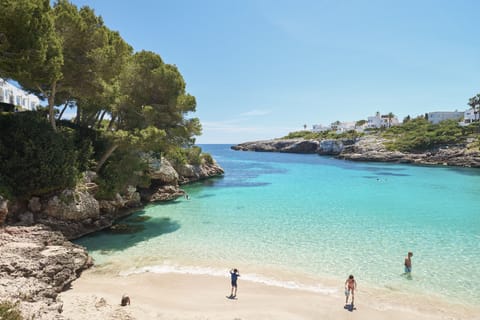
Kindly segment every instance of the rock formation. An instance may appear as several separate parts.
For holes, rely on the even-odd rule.
[[[6,227],[0,229],[0,299],[17,303],[20,310],[25,319],[63,319],[60,314],[63,305],[57,298],[58,293],[65,289],[72,281],[79,277],[82,271],[91,266],[92,262],[85,249],[66,240],[60,232],[55,232],[44,226],[33,226],[31,227]]]
[[[276,139],[274,140],[269,140],[250,142],[243,143],[235,146],[230,147],[234,150],[248,151],[267,152],[274,152],[297,153],[317,153],[320,142],[316,140],[292,139]]]
[[[480,168],[480,152],[477,148],[470,148],[469,143],[458,145],[451,145],[433,149],[425,152],[413,153],[406,153],[398,151],[390,151],[384,146],[387,140],[376,135],[366,135],[355,140],[343,139],[327,139],[319,141],[314,140],[292,139],[278,139],[244,143],[230,147],[235,150],[250,151],[283,152],[308,153],[317,153],[321,155],[330,155],[342,159],[357,161],[367,161],[442,165],[470,167]]]

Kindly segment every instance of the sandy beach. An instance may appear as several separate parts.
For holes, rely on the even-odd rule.
[[[302,290],[282,288],[239,279],[238,299],[227,299],[230,292],[228,273],[224,277],[203,275],[143,273],[121,276],[90,270],[73,283],[70,289],[60,295],[64,303],[63,315],[69,319],[79,320],[104,319],[226,319],[234,320],[249,319],[354,319],[366,320],[385,319],[393,320],[480,319],[480,309],[451,304],[425,299],[419,300],[414,297],[398,299],[398,294],[380,294],[372,289],[359,287],[353,311],[346,309],[341,283],[338,292],[318,293]],[[123,293],[131,297],[131,305],[123,307],[119,305]]]

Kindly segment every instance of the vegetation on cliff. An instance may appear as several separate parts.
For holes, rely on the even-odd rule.
[[[309,140],[310,139],[316,140],[331,139],[354,139],[364,135],[364,133],[358,132],[354,130],[346,131],[348,132],[337,133],[333,130],[324,131],[320,132],[313,132],[308,130],[299,131],[291,132],[286,136],[280,139],[293,139],[300,138]]]
[[[443,146],[461,143],[465,143],[468,137],[478,137],[477,130],[479,124],[477,123],[466,126],[460,126],[456,120],[446,120],[434,125],[422,117],[420,117],[406,122],[399,126],[395,126],[387,129],[381,135],[389,140],[386,144],[387,149],[392,150],[396,150],[404,152],[420,152]]]
[[[307,131],[309,130],[292,132],[280,139],[293,139],[297,138],[318,140],[331,139],[354,139],[362,136],[366,134],[375,134],[387,140],[385,144],[386,148],[391,151],[414,152],[419,152],[426,151],[443,146],[455,144],[465,144],[468,138],[472,138],[473,142],[470,146],[474,148],[480,149],[480,123],[478,122],[465,126],[459,125],[458,121],[452,120],[443,121],[437,124],[433,124],[423,117],[419,117],[414,119],[410,119],[402,124],[397,126],[393,126],[389,128],[373,129],[366,130],[366,133],[357,132],[353,130],[341,133],[337,133],[332,130],[320,132]]]
[[[198,147],[194,147],[195,137],[202,133],[199,120],[188,115],[196,109],[196,98],[186,92],[186,84],[176,65],[166,64],[157,53],[146,51],[134,52],[131,46],[123,40],[118,32],[110,30],[90,7],[79,8],[66,0],[58,0],[53,5],[43,0],[0,0],[0,5],[3,9],[0,21],[0,77],[15,80],[26,90],[49,102],[45,111],[0,115],[0,193],[12,197],[27,197],[33,195],[41,195],[75,185],[81,172],[92,170],[98,172],[100,189],[97,194],[101,198],[111,198],[128,184],[149,184],[144,178],[147,165],[141,155],[146,152],[178,161],[199,163],[211,161],[211,157],[203,155]],[[61,120],[66,108],[76,108],[76,117],[71,121]],[[58,113],[54,106],[62,105],[63,109]]]

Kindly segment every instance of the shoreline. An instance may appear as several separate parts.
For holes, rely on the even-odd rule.
[[[288,288],[251,281],[246,277],[239,279],[238,299],[232,300],[227,298],[230,292],[230,283],[227,270],[225,276],[166,272],[162,273],[143,272],[123,276],[95,268],[83,273],[81,277],[72,283],[71,289],[61,293],[60,298],[64,303],[62,315],[69,319],[77,320],[90,319],[246,319],[349,319],[371,320],[380,319],[400,320],[409,319],[431,320],[442,319],[479,319],[480,308],[447,303],[434,298],[425,296],[420,300],[414,295],[399,294],[385,290],[381,292],[375,289],[363,286],[360,281],[355,301],[355,309],[351,311],[344,308],[343,283],[338,284],[337,290],[327,290],[323,292],[315,292],[302,289]],[[120,300],[123,294],[127,294],[131,300],[131,306],[121,307]]]

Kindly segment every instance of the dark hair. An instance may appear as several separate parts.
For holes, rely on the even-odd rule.
[[[353,279],[355,277],[353,275],[349,275],[349,279]]]
[[[233,271],[236,273],[239,271],[235,268]]]

